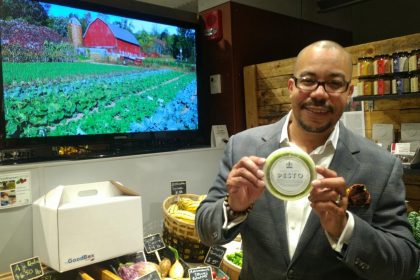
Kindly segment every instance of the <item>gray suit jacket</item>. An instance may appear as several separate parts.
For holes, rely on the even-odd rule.
[[[284,118],[277,123],[247,130],[232,136],[227,145],[218,175],[206,198],[198,209],[196,217],[196,226],[202,242],[210,246],[224,244],[232,241],[237,234],[241,234],[244,254],[243,267],[239,279],[246,280],[303,279],[307,280],[326,279],[378,279],[385,280],[410,279],[418,268],[419,252],[406,217],[405,196],[405,188],[402,178],[402,166],[399,160],[386,151],[369,141],[352,133],[341,124],[338,145],[330,167],[346,180],[347,186],[357,183],[365,184],[373,199],[369,207],[349,207],[355,218],[354,232],[348,245],[341,255],[332,249],[320,224],[318,216],[312,211],[309,217],[292,259],[289,258],[285,220],[285,209],[284,202],[274,197],[267,191],[258,199],[245,221],[227,232],[222,230],[223,220],[223,199],[226,193],[225,181],[230,170],[241,157],[253,155],[266,157],[273,151],[279,148],[280,133],[285,120]]]

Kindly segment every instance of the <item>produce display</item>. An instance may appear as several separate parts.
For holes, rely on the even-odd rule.
[[[420,212],[416,211],[411,211],[408,215],[408,220],[412,228],[413,234],[416,241],[419,246],[420,246]],[[419,268],[413,280],[420,280],[420,266]]]
[[[159,265],[153,262],[145,262],[129,263],[121,264],[118,270],[118,275],[124,280],[133,280],[137,279],[154,271],[157,271],[162,280],[189,280],[188,274],[188,270],[178,260],[173,265],[168,258],[163,258],[159,264]],[[229,280],[228,276],[220,270],[212,267],[212,280]]]
[[[219,276],[217,271],[213,269],[212,274],[212,276],[213,280],[229,280],[227,276],[223,275],[225,276]]]
[[[227,259],[237,266],[242,267],[243,253],[242,251],[238,251],[227,255]]]
[[[119,263],[118,269],[113,269],[117,266],[111,269],[123,280],[135,280],[152,272],[156,271],[162,280],[185,280],[189,279],[189,269],[193,268],[196,266],[202,267],[208,265],[204,264],[195,264],[193,267],[191,263],[187,263],[182,259],[179,256],[178,250],[172,246],[168,246],[163,249],[159,250],[160,260],[146,258],[149,261],[141,261],[137,262],[125,261],[120,259],[113,263],[115,264]],[[212,267],[212,280],[229,280],[229,277],[220,269]],[[111,264],[110,267],[114,267]]]
[[[175,257],[175,261],[174,264],[171,265],[169,271],[165,271],[165,273],[161,272],[163,277],[169,274],[170,278],[178,279],[183,277],[184,273],[184,268],[180,262],[179,260],[179,256],[178,251],[174,248],[170,246],[168,246],[170,250],[174,253]]]
[[[194,200],[188,197],[181,197],[176,201],[168,207],[167,212],[169,215],[180,220],[189,224],[194,225],[195,221],[195,214],[198,207],[200,203],[206,196],[207,195],[202,195],[198,197],[198,200]]]

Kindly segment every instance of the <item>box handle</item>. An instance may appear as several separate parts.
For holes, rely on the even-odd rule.
[[[96,189],[92,189],[88,190],[83,190],[78,192],[78,196],[81,197],[85,197],[94,196],[98,195],[98,190]]]

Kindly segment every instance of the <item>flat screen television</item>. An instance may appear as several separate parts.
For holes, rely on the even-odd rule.
[[[1,31],[1,100],[0,127],[2,136],[1,149],[90,145],[106,145],[111,153],[119,150],[141,152],[151,152],[208,145],[208,128],[202,119],[203,100],[199,93],[197,47],[198,23],[168,18],[124,8],[117,8],[86,1],[39,0],[3,0],[0,25]],[[118,1],[135,6],[135,1]]]

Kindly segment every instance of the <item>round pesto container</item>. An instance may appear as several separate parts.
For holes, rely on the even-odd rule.
[[[312,188],[311,183],[316,177],[315,164],[310,156],[300,148],[296,147],[284,147],[272,152],[267,158],[263,170],[265,175],[264,179],[267,189],[271,194],[279,199],[286,200],[294,200],[299,199],[307,195]]]

